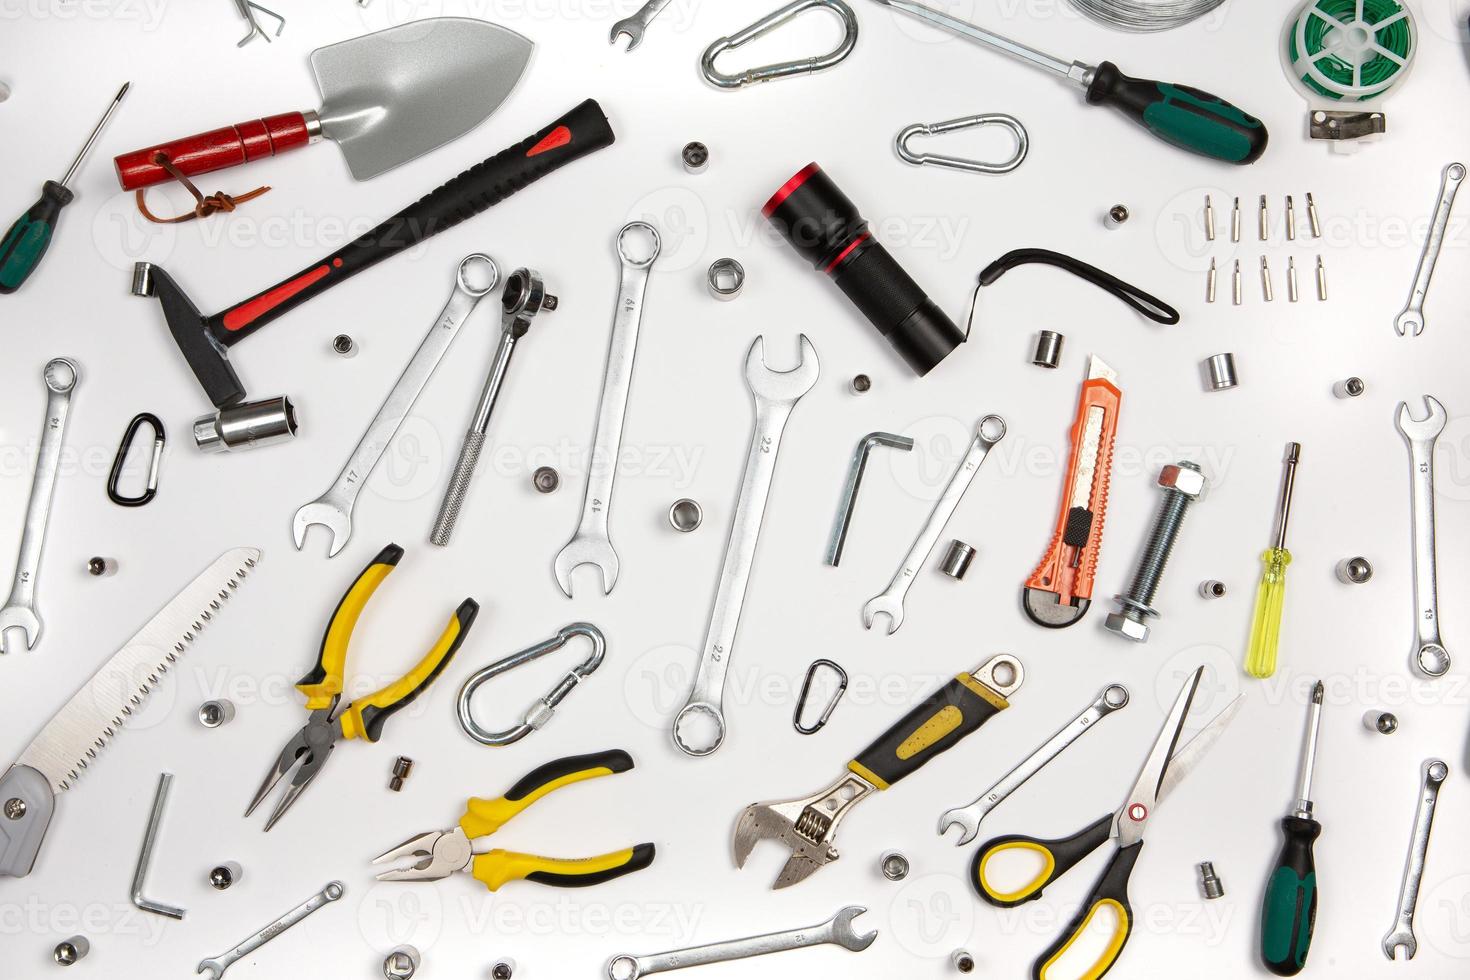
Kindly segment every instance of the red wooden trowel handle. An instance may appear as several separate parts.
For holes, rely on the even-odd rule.
[[[175,167],[189,177],[231,167],[256,159],[274,155],[308,144],[316,134],[314,120],[309,124],[307,115],[298,111],[249,121],[161,144],[143,148],[117,156],[114,161],[119,182],[123,190],[134,190],[166,181],[171,175],[155,162],[157,153],[163,153]]]

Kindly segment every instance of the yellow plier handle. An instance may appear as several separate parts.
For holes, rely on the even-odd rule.
[[[323,637],[317,662],[311,670],[297,682],[296,687],[307,699],[306,707],[310,711],[330,709],[343,692],[345,684],[345,667],[350,640],[357,621],[366,604],[381,583],[394,570],[405,551],[397,544],[389,544],[364,568],[343,596],[333,613]]]
[[[509,881],[523,879],[554,887],[587,887],[647,868],[655,858],[655,844],[641,843],[633,847],[594,857],[578,859],[559,859],[496,849],[476,856],[473,861],[472,875],[493,892]]]
[[[519,813],[553,791],[583,780],[630,771],[635,766],[631,756],[624,750],[609,750],[595,753],[567,757],[551,761],[530,772],[516,783],[504,796],[496,799],[472,798],[466,803],[466,811],[458,824],[468,838],[473,839],[490,835]]]

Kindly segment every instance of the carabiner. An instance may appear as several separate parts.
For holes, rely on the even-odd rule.
[[[847,687],[848,677],[844,669],[833,661],[826,659],[818,659],[811,664],[807,671],[793,715],[793,725],[797,732],[804,735],[814,734],[825,726]],[[814,677],[819,667],[828,667],[838,675],[838,686],[816,722],[811,726],[804,726],[801,721],[809,696]]]
[[[115,504],[126,507],[138,507],[148,503],[156,497],[161,459],[166,439],[163,424],[157,416],[144,412],[133,417],[125,431],[111,467],[106,487],[107,496]],[[145,422],[153,429],[154,437],[152,453],[144,491],[136,497],[124,497],[118,491],[118,486],[127,455],[138,430]]]
[[[1024,161],[1029,147],[1028,134],[1023,124],[1016,118],[1007,114],[978,114],[935,123],[910,125],[899,132],[895,139],[895,150],[903,161],[916,166],[929,165],[983,174],[1001,174],[1015,170]],[[1010,131],[1015,138],[1016,146],[1014,154],[1006,161],[995,163],[937,154],[915,153],[906,146],[914,136],[932,136],[964,129],[985,127],[991,125],[1000,126]]]
[[[857,42],[859,26],[853,10],[842,0],[795,0],[731,36],[719,38],[706,49],[702,57],[700,69],[705,80],[721,88],[734,89],[773,79],[815,72],[835,66],[848,57]],[[836,49],[825,55],[750,69],[735,75],[724,74],[715,68],[714,61],[724,51],[739,47],[774,30],[809,8],[822,8],[830,11],[843,21],[844,36]]]
[[[512,744],[544,726],[551,718],[556,708],[579,683],[598,669],[605,655],[605,638],[598,628],[586,622],[577,622],[565,626],[549,639],[508,656],[477,671],[462,686],[458,695],[457,708],[459,723],[467,735],[484,745],[501,746]],[[473,719],[470,703],[473,695],[482,684],[499,675],[556,651],[578,636],[586,637],[592,644],[592,651],[584,661],[570,671],[543,697],[534,702],[519,725],[501,732],[488,732]]]

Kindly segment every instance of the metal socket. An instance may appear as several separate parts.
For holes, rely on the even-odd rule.
[[[491,980],[512,980],[514,973],[515,965],[515,961],[510,959],[504,959],[496,962],[492,967],[490,973]]]
[[[1366,385],[1360,377],[1350,377],[1336,383],[1333,387],[1333,392],[1336,397],[1341,399],[1354,398],[1364,394]]]
[[[883,854],[880,859],[880,870],[884,878],[891,881],[900,881],[908,876],[910,869],[909,860],[901,852],[890,851]]]
[[[560,487],[560,479],[559,472],[551,466],[543,466],[538,468],[533,472],[532,479],[534,489],[539,493],[548,494],[555,492]]]
[[[1124,204],[1115,204],[1109,208],[1105,215],[1104,222],[1105,226],[1111,229],[1120,227],[1127,222],[1130,216],[1130,211]]]
[[[958,539],[952,539],[939,567],[940,571],[953,579],[962,580],[968,571],[976,553],[973,547]]]
[[[968,974],[974,971],[976,963],[973,957],[968,951],[962,949],[954,951],[951,955],[951,964],[956,971],[963,974]]]
[[[233,703],[227,699],[212,699],[201,704],[197,713],[197,717],[200,724],[209,729],[215,729],[233,720],[236,714],[236,709]]]
[[[1208,390],[1217,391],[1232,389],[1238,386],[1239,382],[1233,353],[1226,352],[1210,356],[1203,364],[1206,372]]]
[[[732,258],[723,257],[714,261],[707,270],[707,284],[711,293],[716,299],[729,300],[738,296],[742,289],[746,278],[746,274],[742,264]]]
[[[685,144],[681,152],[681,160],[686,171],[692,174],[702,173],[708,167],[710,152],[706,144],[694,140]]]
[[[421,955],[417,948],[410,945],[403,945],[395,948],[386,956],[383,962],[383,976],[389,980],[411,980],[421,964]]]
[[[1227,588],[1224,583],[1217,580],[1206,580],[1200,584],[1198,591],[1202,598],[1211,599],[1223,598],[1227,593]]]
[[[1389,736],[1398,730],[1399,722],[1395,714],[1377,709],[1370,709],[1363,717],[1363,725],[1370,731]]]
[[[1065,339],[1064,335],[1050,330],[1042,330],[1037,335],[1035,348],[1032,358],[1032,364],[1041,367],[1052,369],[1058,368]]]
[[[409,777],[414,765],[413,759],[399,755],[395,760],[392,767],[389,785],[389,789],[394,792],[401,791],[404,781]]]
[[[671,504],[668,513],[668,520],[673,529],[682,533],[687,533],[695,530],[703,523],[702,507],[698,502],[688,498],[682,498]]]
[[[857,394],[864,394],[871,390],[873,385],[871,377],[865,374],[857,374],[852,378],[849,386],[852,393]]]
[[[55,946],[53,952],[53,959],[58,965],[70,966],[87,956],[90,951],[90,942],[85,936],[77,935],[62,941]]]
[[[1335,574],[1339,581],[1345,584],[1364,584],[1372,578],[1373,570],[1370,562],[1362,556],[1353,556],[1339,561],[1335,567]]]
[[[333,352],[345,358],[351,358],[356,356],[359,350],[358,346],[353,337],[345,333],[336,335],[331,342],[331,348]]]
[[[88,574],[94,577],[102,577],[114,575],[118,569],[118,562],[114,559],[98,556],[88,559],[86,567]]]
[[[196,447],[204,452],[217,453],[255,448],[292,439],[297,434],[298,426],[294,407],[287,396],[281,396],[255,402],[236,405],[196,419],[193,425],[193,436]]]
[[[1198,868],[1201,888],[1206,899],[1214,900],[1223,897],[1225,892],[1221,881],[1214,870],[1212,862],[1207,861],[1199,864]]]
[[[243,873],[241,865],[237,862],[230,861],[220,864],[211,869],[208,876],[209,883],[212,888],[219,891],[227,890],[241,880]]]

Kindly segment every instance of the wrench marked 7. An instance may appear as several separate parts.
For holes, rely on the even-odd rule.
[[[1397,959],[1397,951],[1402,947],[1406,959],[1412,959],[1417,951],[1417,941],[1413,929],[1414,919],[1440,787],[1448,775],[1448,766],[1440,759],[1428,759],[1422,766],[1422,783],[1417,804],[1411,845],[1404,869],[1394,926],[1383,939],[1382,948],[1386,957],[1392,961]]]

